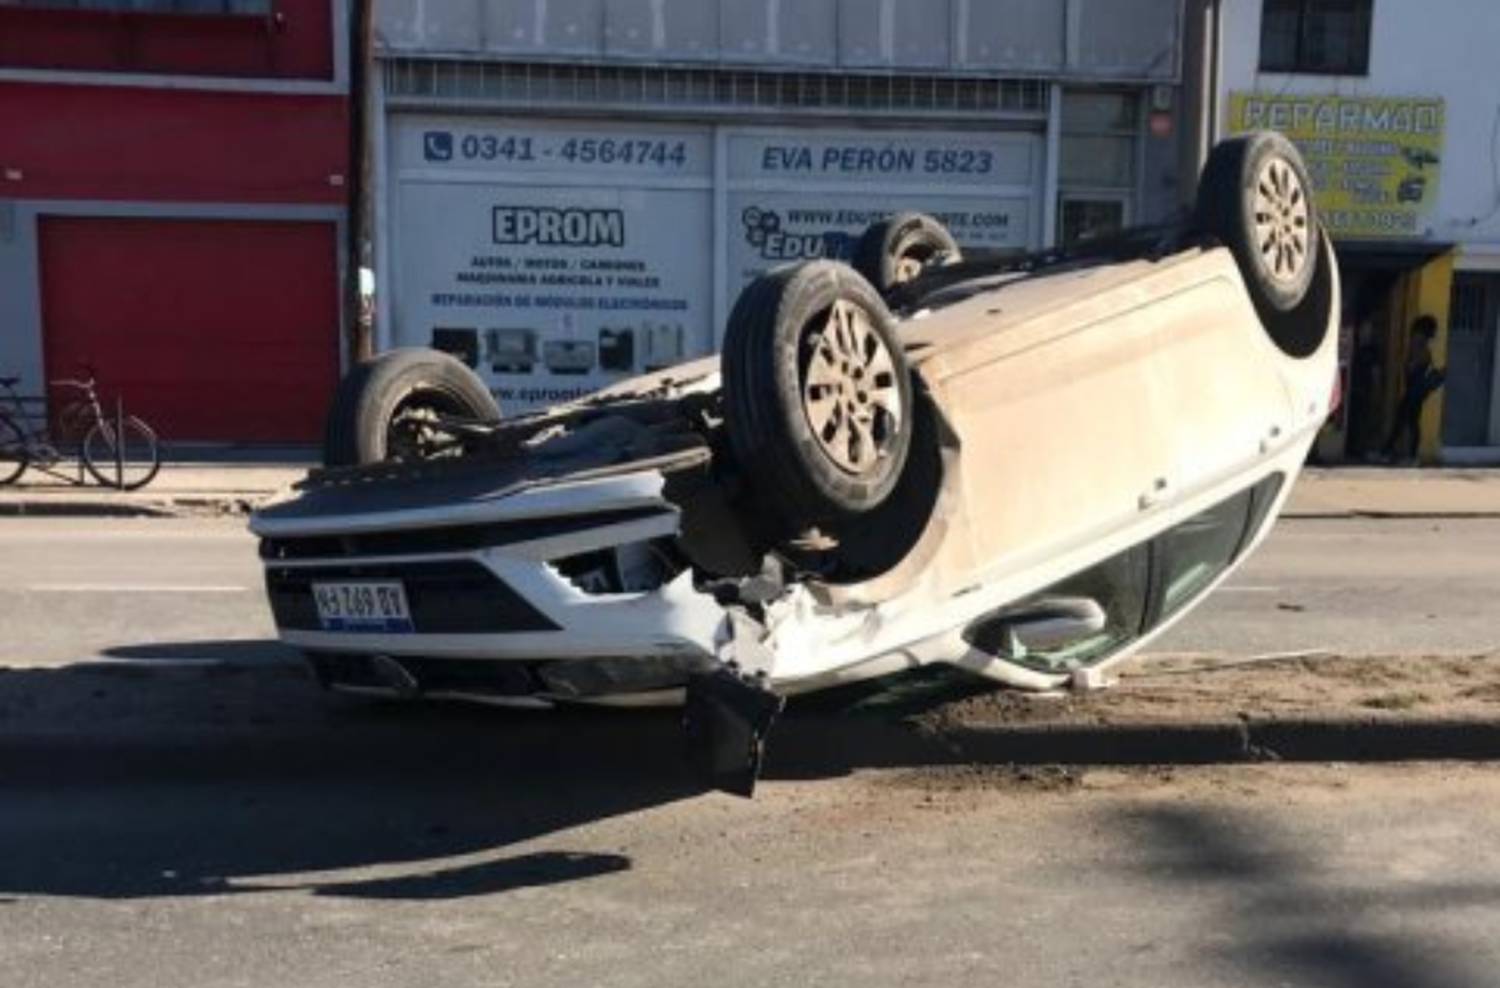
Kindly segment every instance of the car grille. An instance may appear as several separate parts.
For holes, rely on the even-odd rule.
[[[466,660],[448,660],[407,657],[399,663],[415,681],[420,692],[450,692],[502,696],[526,696],[542,691],[546,687],[535,675],[533,663],[513,662],[478,662]],[[377,669],[372,656],[314,653],[306,656],[320,682],[323,686],[385,690],[391,689],[390,683]]]
[[[312,567],[269,566],[266,572],[267,593],[278,627],[293,630],[321,630],[311,590],[311,583],[368,580],[398,580],[403,584],[415,632],[428,634],[501,632],[506,633],[558,631],[560,627],[487,569],[472,561],[444,561],[440,562]]]

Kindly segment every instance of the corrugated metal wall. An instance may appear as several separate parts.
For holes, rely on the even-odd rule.
[[[1180,72],[1182,0],[516,0],[500,4],[474,0],[383,0],[377,7],[379,42],[384,53],[526,59],[575,58],[742,66],[1025,74],[1134,81],[1173,81]]]

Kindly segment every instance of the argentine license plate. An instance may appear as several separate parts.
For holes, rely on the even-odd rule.
[[[323,630],[345,632],[376,632],[395,633],[412,632],[414,628],[403,584],[399,581],[353,581],[345,582],[312,583],[311,587],[320,624]]]

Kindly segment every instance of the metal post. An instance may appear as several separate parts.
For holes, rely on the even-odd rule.
[[[373,22],[373,0],[350,0],[352,5],[348,37],[350,54],[348,103],[350,144],[346,227],[347,233],[345,293],[346,337],[350,364],[370,359],[373,352],[371,325],[362,315],[360,269],[373,266],[370,255],[371,217],[370,77],[372,70]]]
[[[123,401],[118,395],[114,400],[115,410],[115,419],[114,446],[117,489],[123,489],[124,449],[123,450],[124,428]]]

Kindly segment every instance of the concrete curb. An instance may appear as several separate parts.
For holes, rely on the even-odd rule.
[[[999,729],[962,729],[950,737],[962,754],[982,762],[1122,765],[1163,764],[1191,765],[1265,761],[1316,762],[1336,761],[1487,760],[1500,757],[1500,721],[1474,718],[1326,718],[1309,717],[1198,723],[1155,723],[1087,726],[1055,724]]]
[[[169,505],[156,502],[115,502],[39,499],[0,499],[0,516],[7,517],[174,517],[179,513]]]
[[[260,494],[184,495],[157,498],[123,497],[107,500],[102,497],[49,496],[21,497],[0,495],[0,517],[130,517],[169,518],[211,515],[220,516],[248,516],[263,498]]]
[[[1387,763],[1425,761],[1486,761],[1500,759],[1500,719],[1279,719],[1267,721],[1090,725],[1058,723],[923,732],[906,723],[868,716],[790,716],[770,733],[764,780],[812,780],[842,776],[858,770],[971,766],[1004,767],[1183,767],[1269,763]],[[9,776],[26,765],[50,765],[56,758],[86,760],[104,755],[119,763],[137,762],[170,772],[170,765],[195,758],[207,747],[233,762],[261,763],[273,753],[307,751],[309,745],[326,754],[398,741],[412,753],[467,748],[503,741],[507,750],[534,760],[556,758],[561,765],[617,765],[641,776],[680,775],[687,765],[674,714],[658,713],[531,713],[479,725],[467,715],[449,726],[432,720],[377,723],[335,715],[309,723],[292,723],[270,733],[262,727],[171,724],[142,725],[134,729],[8,731],[0,776]]]
[[[1047,766],[1192,766],[1276,762],[1327,762],[1482,761],[1500,759],[1500,720],[1473,718],[1306,717],[1214,722],[1157,722],[1118,724],[1037,723],[984,727],[967,726],[928,732],[890,722],[879,725],[824,717],[815,722],[791,720],[772,731],[768,776],[810,777],[855,768],[912,768],[931,765]]]
[[[1396,510],[1381,510],[1350,507],[1346,508],[1312,509],[1285,509],[1279,516],[1279,520],[1399,520],[1422,519],[1447,520],[1479,520],[1500,518],[1500,510],[1426,510],[1422,509]]]

